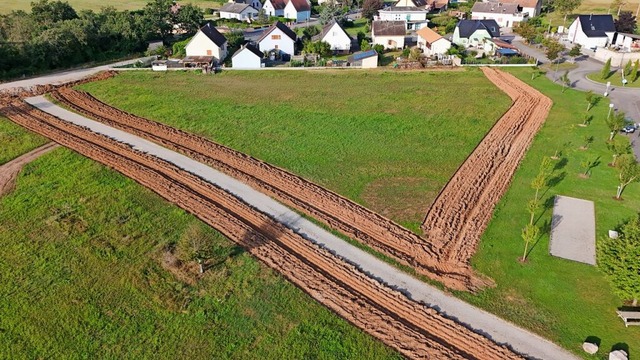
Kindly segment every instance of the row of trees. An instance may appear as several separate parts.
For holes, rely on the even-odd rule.
[[[198,7],[191,5],[176,6],[172,0],[152,0],[140,11],[117,11],[112,7],[107,7],[98,12],[84,10],[79,12],[66,2],[58,1],[40,0],[31,4],[31,12],[15,11],[0,17],[0,78],[4,79],[24,75],[29,75],[48,70],[68,67],[87,62],[108,60],[139,52],[144,51],[148,40],[166,40],[171,36],[174,29],[182,33],[195,33],[203,21],[203,13]]]

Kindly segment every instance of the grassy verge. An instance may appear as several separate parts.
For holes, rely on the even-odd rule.
[[[87,84],[82,87],[101,99],[117,107],[215,140],[301,175],[379,212],[416,231],[430,203],[466,157],[509,105],[509,99],[489,82],[480,72],[424,72],[294,71],[288,72],[228,72],[213,76],[190,74],[125,73],[106,81]]]
[[[244,252],[214,230],[121,175],[65,149],[59,149],[27,165],[19,178],[15,192],[0,199],[0,295],[0,358],[31,357],[37,358],[74,357],[158,357],[175,358],[192,357],[241,359],[290,358],[401,358],[397,354],[336,316]],[[203,278],[191,284],[176,276],[162,265],[168,248],[186,236],[207,237],[213,244],[213,257]]]
[[[472,261],[476,269],[496,280],[498,286],[476,295],[460,294],[462,298],[534,331],[584,356],[579,346],[589,336],[599,337],[602,341],[600,354],[605,354],[614,346],[628,346],[631,354],[640,352],[640,328],[626,328],[614,311],[624,303],[613,294],[609,285],[596,267],[552,257],[548,253],[549,237],[548,233],[552,210],[549,205],[537,219],[537,224],[545,229],[531,251],[528,263],[523,264],[517,261],[524,248],[524,242],[520,236],[521,230],[528,220],[525,203],[534,196],[530,184],[537,173],[541,159],[564,147],[562,160],[556,161],[552,185],[544,191],[543,201],[548,204],[556,194],[591,200],[595,202],[597,236],[601,237],[622,221],[631,217],[640,207],[640,184],[632,184],[625,190],[623,202],[613,200],[617,184],[616,169],[606,166],[613,159],[605,144],[609,132],[604,122],[607,111],[608,102],[605,98],[589,113],[595,117],[589,127],[578,127],[586,108],[585,93],[570,89],[561,94],[562,87],[542,76],[531,81],[530,70],[512,69],[512,73],[552,98],[554,102],[550,115],[516,173],[511,187],[498,205],[493,219],[484,235],[478,252]],[[579,179],[582,161],[599,159],[600,164],[594,168],[589,179]],[[587,151],[577,149],[583,144],[585,136],[593,136],[595,140]]]
[[[624,85],[622,85],[622,78],[620,73],[616,72],[608,77],[607,79],[603,80],[600,72],[595,72],[587,75],[587,78],[595,82],[601,83],[606,85],[607,82],[611,82],[611,85],[620,87]],[[634,81],[628,77],[627,78],[628,82],[624,87],[640,88],[640,81],[637,79]]]
[[[15,124],[6,118],[0,117],[0,165],[4,164],[46,143],[46,139],[31,132]]]

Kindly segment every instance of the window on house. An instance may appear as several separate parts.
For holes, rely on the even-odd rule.
[[[271,35],[271,39],[274,40],[279,40],[281,39],[281,35]]]
[[[207,50],[207,56],[212,56],[212,50]]]
[[[388,45],[393,45],[393,40],[388,40]]]
[[[274,48],[277,49],[279,48],[277,44],[276,44]]]

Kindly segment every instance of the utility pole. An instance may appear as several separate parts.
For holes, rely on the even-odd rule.
[[[638,7],[635,14],[636,18],[637,18],[640,13],[640,2],[639,0]]]

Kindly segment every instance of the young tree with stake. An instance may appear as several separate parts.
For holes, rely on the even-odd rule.
[[[598,99],[598,98],[594,93],[594,92],[590,90],[585,95],[587,103],[587,107],[586,112],[590,112],[589,111],[596,102]]]
[[[631,151],[631,147],[628,141],[624,139],[609,142],[607,145],[608,149],[612,151],[613,155],[613,159],[610,165],[614,167],[616,166],[616,162],[618,157],[625,154],[629,154]]]
[[[539,233],[539,229],[536,225],[528,224],[523,228],[521,235],[525,243],[525,245],[523,255],[521,259],[522,262],[526,261],[526,260],[528,249],[529,244],[534,241],[538,237]]]
[[[621,199],[621,195],[624,190],[627,186],[633,182],[640,180],[640,168],[634,156],[630,154],[625,154],[620,156],[617,162],[617,166],[619,170],[619,183],[616,194],[616,199],[619,200]]]
[[[624,126],[625,122],[625,113],[623,112],[618,112],[610,116],[606,119],[606,123],[611,132],[610,131],[610,136],[608,141],[612,141],[616,133],[620,131]]]

